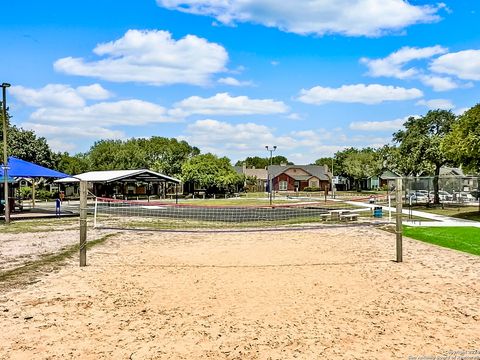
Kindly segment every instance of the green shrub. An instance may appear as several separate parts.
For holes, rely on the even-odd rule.
[[[24,199],[30,199],[32,194],[32,192],[31,187],[20,187],[19,192],[21,198]]]
[[[306,192],[319,192],[323,190],[319,187],[306,187],[302,190]]]
[[[35,195],[36,199],[41,200],[46,200],[55,198],[55,194],[52,193],[46,190],[41,189],[37,189],[39,190],[36,190]]]

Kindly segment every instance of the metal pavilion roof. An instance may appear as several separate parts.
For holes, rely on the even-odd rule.
[[[176,183],[180,183],[180,180],[169,176],[146,169],[140,169],[138,170],[118,170],[96,171],[88,172],[57,180],[54,182],[65,183],[73,183],[81,181],[85,181],[95,183],[126,182],[163,182],[163,181]]]

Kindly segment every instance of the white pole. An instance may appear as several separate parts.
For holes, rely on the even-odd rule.
[[[393,221],[392,220],[392,216],[391,201],[391,196],[392,195],[388,194],[388,199],[389,215],[389,222]]]
[[[94,214],[94,216],[93,227],[96,228],[97,220],[97,208],[98,202],[97,197],[95,197]]]
[[[335,191],[334,174],[334,159],[332,156],[332,167],[331,171],[332,175],[332,198],[336,199],[335,198]]]

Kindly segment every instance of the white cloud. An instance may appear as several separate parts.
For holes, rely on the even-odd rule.
[[[456,76],[461,79],[480,81],[480,50],[465,50],[454,53],[450,53],[443,55],[436,59],[431,63],[430,68],[434,72]]]
[[[283,113],[288,112],[288,108],[283,102],[270,99],[251,99],[246,96],[241,96],[235,97],[231,96],[227,93],[219,93],[209,98],[204,98],[197,96],[193,96],[185,99],[175,104],[173,109],[169,112],[172,116],[183,117],[195,114],[204,115],[263,115]]]
[[[48,138],[48,143],[51,149],[56,152],[71,152],[75,150],[76,149],[76,145],[70,142],[67,142],[60,138]]]
[[[420,79],[424,84],[431,87],[435,91],[446,91],[458,88],[460,86],[454,80],[449,77],[445,77],[429,75],[424,75],[420,77]]]
[[[401,129],[403,125],[411,116],[406,117],[393,120],[383,121],[364,121],[354,122],[350,123],[349,128],[353,130],[374,132],[372,131],[395,131]],[[414,117],[418,117],[418,115],[411,115]]]
[[[188,35],[179,40],[172,39],[171,33],[163,31],[150,30],[152,31],[128,30],[123,37],[115,41],[99,44],[94,48],[94,53],[104,58],[96,61],[87,61],[82,58],[65,57],[54,62],[54,67],[57,71],[74,75],[93,77],[116,82],[137,82],[155,85],[164,85],[182,83],[186,84],[203,85],[207,84],[213,74],[225,71],[225,66],[228,59],[228,54],[222,46],[193,35]]]
[[[252,153],[264,150],[264,146],[274,144],[285,149],[296,146],[296,142],[291,136],[274,136],[274,130],[264,125],[260,125],[253,123],[232,124],[211,119],[199,120],[192,124],[188,125],[185,138],[188,142],[203,149],[215,147],[222,155],[229,151],[238,152],[248,152]]]
[[[397,120],[381,121],[368,121],[354,122],[350,123],[349,128],[353,130],[368,131],[379,131],[396,130],[400,129],[405,121],[405,119],[395,119]]]
[[[118,139],[126,137],[123,131],[109,129],[97,126],[80,127],[70,126],[66,127],[64,126],[50,125],[26,122],[21,125],[23,128],[33,130],[37,135],[45,137],[58,136],[62,136],[64,139],[69,137],[78,138],[76,137],[98,139],[98,138],[105,139]]]
[[[218,84],[219,83],[232,86],[252,86],[254,82],[250,81],[241,81],[232,77],[224,77],[226,78],[221,78],[218,80]]]
[[[85,99],[104,99],[108,98],[112,95],[99,84],[94,84],[87,86],[82,86],[75,88],[62,84],[49,84],[39,89],[28,88],[21,86],[12,86],[11,91],[12,95],[19,101],[29,106],[39,107],[44,106],[77,107],[85,106]]]
[[[414,67],[406,67],[406,64],[415,60],[421,60],[430,59],[435,56],[441,55],[446,53],[448,49],[438,45],[434,46],[421,48],[409,47],[404,47],[384,58],[375,59],[363,58],[359,60],[369,68],[368,75],[375,77],[385,76],[386,77],[392,77],[400,79],[417,79],[437,92],[452,90],[464,85],[458,83],[450,77],[428,74],[426,69]],[[436,63],[437,59],[432,62]]]
[[[103,102],[88,106],[76,108],[60,108],[56,107],[46,108],[39,108],[30,116],[30,121],[62,124],[75,123],[91,124],[104,126],[119,125],[124,125],[135,126],[143,124],[152,123],[173,122],[175,120],[167,116],[167,112],[165,108],[156,104],[140,100],[133,99],[114,102]]]
[[[425,106],[429,109],[432,110],[440,109],[445,110],[450,110],[455,108],[455,106],[452,102],[451,100],[445,99],[432,99],[430,100],[421,100],[416,103],[416,105]]]
[[[470,109],[469,107],[465,107],[461,108],[455,109],[454,113],[457,115],[461,115]]]
[[[404,47],[384,58],[377,59],[361,58],[360,62],[366,65],[369,70],[368,75],[375,77],[384,76],[398,78],[400,79],[411,78],[419,74],[419,70],[413,67],[406,69],[403,68],[404,65],[414,60],[427,59],[437,55],[446,53],[449,50],[438,45],[436,46],[422,48],[408,47]]]
[[[341,129],[330,130],[322,129],[306,129],[282,133],[280,129],[253,123],[247,123],[233,124],[211,119],[203,119],[195,122],[187,126],[184,134],[179,138],[201,148],[203,152],[213,152],[221,156],[227,156],[233,159],[241,159],[247,156],[267,156],[268,154],[265,150],[265,145],[277,145],[276,154],[287,156],[290,160],[294,159],[297,163],[301,162],[306,163],[312,162],[317,158],[322,156],[331,155],[335,152],[351,146],[360,147],[380,147],[389,142],[390,138],[367,134],[346,133]]]
[[[292,113],[288,115],[287,118],[291,120],[302,120],[302,116],[300,114],[296,113]]]
[[[321,104],[331,102],[355,103],[372,104],[377,104],[386,101],[397,101],[408,100],[423,97],[423,92],[415,88],[408,89],[400,87],[387,86],[376,84],[367,85],[363,84],[357,84],[355,85],[344,85],[339,88],[334,88],[317,86],[307,90],[302,89],[298,100],[305,103],[314,104]]]
[[[99,84],[91,84],[93,85],[85,86],[81,86],[77,87],[77,92],[86,99],[97,100],[104,100],[109,98],[113,95],[110,92],[105,89]]]
[[[394,31],[398,31],[413,24],[434,22],[439,20],[437,13],[441,6],[414,6],[403,0],[384,0],[380,1],[364,0],[339,0],[335,1],[327,0],[280,1],[264,0],[157,0],[158,5],[163,7],[189,13],[211,16],[221,23],[231,25],[237,22],[248,22],[261,24],[265,26],[278,28],[283,31],[301,34],[311,34],[322,35],[331,33],[352,36],[377,36]]]

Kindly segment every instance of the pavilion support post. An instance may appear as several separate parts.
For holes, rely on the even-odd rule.
[[[36,190],[35,185],[36,187],[35,180],[36,179],[32,179],[32,208],[35,208],[35,194]]]

